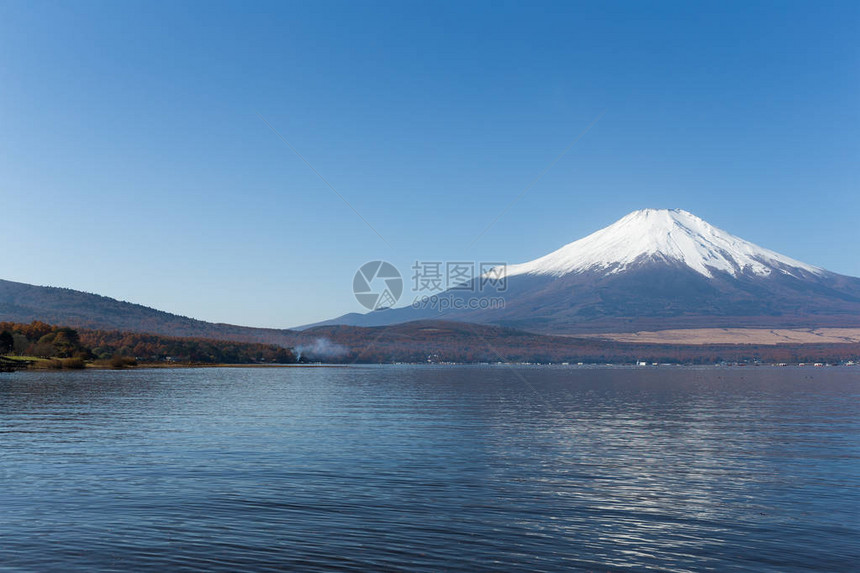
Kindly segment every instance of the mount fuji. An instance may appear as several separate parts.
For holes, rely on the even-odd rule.
[[[506,276],[506,288],[492,292],[461,288],[438,294],[460,310],[404,307],[343,316],[317,325],[379,326],[426,319],[440,319],[500,325],[532,331],[558,334],[716,327],[777,328],[860,327],[860,279],[837,274],[763,248],[720,229],[684,210],[646,209],[633,212],[609,226],[535,260],[496,269],[496,275]],[[469,310],[468,299],[479,296],[503,298],[505,307]]]

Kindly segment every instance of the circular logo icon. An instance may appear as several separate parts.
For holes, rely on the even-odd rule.
[[[392,307],[397,303],[403,291],[403,280],[398,270],[391,264],[385,261],[371,261],[361,266],[355,274],[353,284],[353,291],[357,301],[369,310],[378,310]]]

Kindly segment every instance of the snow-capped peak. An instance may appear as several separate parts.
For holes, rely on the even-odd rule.
[[[649,260],[681,263],[707,277],[713,277],[715,272],[724,272],[734,276],[750,272],[764,277],[775,271],[795,275],[800,271],[816,274],[824,273],[823,269],[809,265],[756,245],[715,227],[687,211],[676,209],[644,209],[633,212],[611,225],[545,256],[529,262],[508,266],[505,273],[509,276],[525,274],[561,276],[571,273],[600,270],[612,273],[621,272],[634,263],[645,262]]]

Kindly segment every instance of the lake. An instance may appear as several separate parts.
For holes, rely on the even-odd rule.
[[[11,571],[212,571],[559,571],[563,570],[762,571],[856,570],[860,555],[860,368],[614,368],[514,366],[388,366],[332,368],[248,368],[0,373],[0,569]]]

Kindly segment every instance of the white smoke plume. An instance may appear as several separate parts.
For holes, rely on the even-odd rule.
[[[310,344],[297,345],[294,349],[296,355],[296,359],[300,360],[303,356],[307,359],[320,360],[329,360],[339,358],[348,354],[348,349],[344,346],[333,342],[324,338],[317,338]]]

